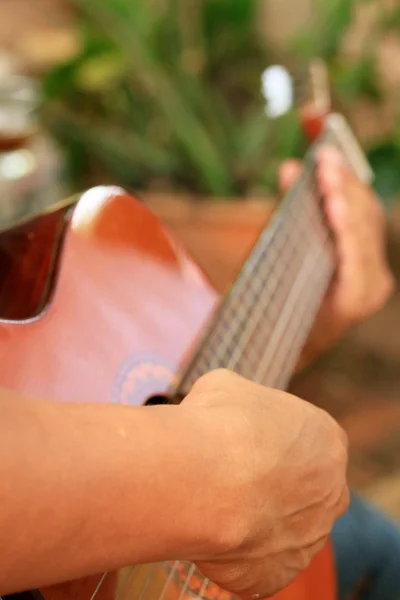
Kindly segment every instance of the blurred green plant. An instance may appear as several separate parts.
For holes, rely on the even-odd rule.
[[[306,61],[314,55],[323,58],[328,66],[334,99],[345,112],[350,106],[357,107],[359,102],[364,101],[374,105],[378,112],[385,100],[385,96],[378,68],[378,56],[380,44],[388,34],[400,35],[400,7],[395,3],[381,2],[377,0],[313,0],[314,22],[307,30],[302,32],[295,38],[292,49]],[[382,138],[366,144],[364,148],[375,174],[375,188],[385,203],[390,203],[400,198],[400,105],[399,117],[390,134]],[[375,17],[371,24],[371,29],[361,42],[361,46],[356,58],[351,59],[342,52],[343,41],[354,22],[356,8],[368,3],[375,4]]]
[[[77,56],[48,73],[43,82],[44,94],[43,118],[67,151],[71,178],[78,188],[99,181],[111,180],[131,189],[158,189],[224,198],[268,194],[276,188],[278,165],[285,157],[301,157],[306,146],[295,109],[274,121],[267,118],[261,88],[261,76],[266,67],[280,59],[256,32],[259,0],[71,0],[77,9],[82,48]],[[285,60],[289,67],[319,55],[327,61],[332,77],[334,92],[344,106],[362,97],[380,103],[381,94],[372,47],[369,43],[359,59],[350,65],[339,57],[341,42],[351,24],[356,4],[364,0],[315,0],[315,13],[318,25],[297,37]],[[380,20],[376,37],[394,23],[386,13]]]

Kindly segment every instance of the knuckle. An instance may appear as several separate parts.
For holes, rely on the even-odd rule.
[[[259,590],[260,586],[258,581],[248,564],[244,561],[239,564],[229,565],[223,568],[218,574],[218,584],[225,589],[233,592],[242,596],[246,596],[253,593],[253,590]]]
[[[343,296],[337,310],[338,317],[342,323],[346,323],[346,326],[354,323],[358,320],[360,312],[360,305],[362,305],[360,300],[361,292],[358,288],[352,289],[347,288],[347,294]]]
[[[227,369],[216,369],[205,374],[200,377],[195,383],[192,388],[192,391],[206,391],[218,389],[221,385],[224,386],[228,383],[235,379],[236,375],[232,372]]]
[[[316,555],[320,547],[320,542],[315,543],[315,542],[307,548],[302,550],[299,554],[299,557],[297,567],[297,571],[301,572],[308,568]],[[326,539],[326,535],[324,535],[323,538],[324,542]]]
[[[386,269],[385,271],[383,284],[382,285],[382,291],[383,301],[387,300],[392,296],[396,289],[396,281],[394,276],[390,270]]]
[[[289,576],[285,572],[279,571],[276,569],[273,575],[269,576],[264,575],[268,572],[268,564],[265,564],[265,570],[262,578],[257,578],[251,582],[246,582],[245,585],[241,585],[237,593],[241,597],[247,600],[253,600],[256,598],[260,600],[266,600],[274,597],[278,594],[292,582],[299,573],[297,571]]]
[[[224,368],[220,368],[212,371],[208,373],[205,377],[209,377],[210,381],[221,382],[229,382],[237,380],[240,376],[228,369]]]
[[[377,280],[374,285],[374,293],[370,295],[370,300],[368,304],[368,307],[365,311],[365,316],[367,317],[372,314],[381,310],[390,299],[394,293],[396,288],[396,281],[389,269],[383,269],[383,272],[376,278]]]

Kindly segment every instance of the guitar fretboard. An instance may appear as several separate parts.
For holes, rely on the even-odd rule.
[[[315,180],[314,157],[317,145],[310,150],[305,162],[302,174],[294,187],[278,208],[272,220],[261,235],[234,285],[216,313],[208,331],[181,380],[180,389],[184,394],[202,374],[217,368],[227,368],[249,379],[266,385],[283,389],[289,381],[335,269],[334,249]],[[335,143],[332,133],[328,132],[318,143]]]

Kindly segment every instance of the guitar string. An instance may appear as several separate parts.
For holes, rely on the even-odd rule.
[[[328,258],[328,254],[324,251],[322,254],[320,246],[319,248],[315,248],[315,253],[321,255],[321,261],[324,257],[325,254],[327,259]],[[278,345],[276,344],[269,343],[268,348],[270,349],[274,349],[278,347]],[[326,235],[324,241],[329,241]],[[330,271],[329,265],[328,263],[326,268]],[[290,340],[289,337],[287,337],[287,342],[288,344]],[[275,330],[273,331],[277,331],[277,327],[275,325]],[[265,327],[262,327],[262,331],[264,331]],[[270,367],[273,366],[270,361]],[[279,325],[279,320],[278,322],[278,327]],[[271,341],[269,338],[269,342]],[[279,345],[280,349],[281,345]],[[329,259],[328,262],[329,264]],[[333,265],[333,260],[332,263]],[[332,270],[333,272],[333,267]]]
[[[140,570],[140,566],[134,565],[136,566],[131,567],[130,574],[127,578],[124,583],[120,588],[117,595],[116,600],[121,598],[126,592],[128,585],[132,584],[132,579],[134,580],[138,578]],[[153,563],[149,565],[149,572],[142,586],[139,596],[137,600],[142,600],[152,579],[154,572],[158,565],[157,563]]]
[[[101,577],[97,585],[90,598],[90,600],[94,600],[94,599],[99,591],[101,586],[103,583],[108,574],[108,571],[101,576]]]
[[[134,582],[138,579],[140,570],[137,566],[132,566],[129,570],[128,575],[124,578],[124,582],[120,586],[117,594],[114,600],[122,600],[128,586],[132,586],[133,582]],[[146,582],[145,580],[144,586]]]
[[[158,600],[163,600],[173,580],[178,567],[181,562],[182,561],[175,561],[173,566],[170,570],[169,574],[162,590],[160,596],[159,594]],[[166,566],[169,563],[165,563]]]
[[[273,387],[277,387],[277,382],[283,378],[283,370],[288,370],[287,360],[293,348],[295,333],[300,326],[307,336],[308,321],[304,320],[304,314],[311,313],[311,306],[309,306],[307,290],[312,286],[314,289],[313,294],[317,292],[313,279],[312,266],[305,265],[297,281],[298,285],[292,289],[285,306],[286,323],[281,320],[279,328],[274,329],[271,335],[271,344],[267,346],[266,350],[260,357],[255,371],[252,376],[253,380],[258,383],[263,383]],[[303,311],[301,302],[305,306]]]
[[[244,319],[237,318],[237,322],[239,326],[240,321],[246,324],[232,353],[228,351],[230,355],[225,368],[232,369],[237,368],[240,363],[245,348],[251,348],[250,340],[262,320],[262,316],[266,310],[271,310],[270,305],[270,299],[269,294],[265,293],[265,278],[261,276],[257,280],[257,293],[252,293],[257,301],[253,311],[250,307],[246,307],[246,312],[251,310],[250,318]],[[222,347],[215,355],[211,365],[212,368],[220,359],[222,362],[222,356],[228,352]],[[274,280],[277,286],[281,283],[280,276],[276,276]],[[248,304],[251,302],[248,299]]]
[[[243,268],[241,274],[231,290],[214,316],[210,324],[209,331],[206,337],[195,352],[191,361],[186,367],[185,371],[181,378],[181,388],[183,389],[191,387],[190,383],[186,385],[195,372],[199,370],[199,364],[201,361],[206,363],[209,358],[210,348],[213,357],[218,344],[221,340],[226,347],[233,342],[235,335],[240,332],[232,327],[220,334],[221,322],[227,323],[227,318],[232,312],[232,316],[236,321],[240,320],[240,311],[246,308],[244,304],[240,306],[241,293],[248,292],[249,283],[253,280],[254,274],[260,264],[267,259],[265,255],[267,251],[271,252],[272,246],[272,242],[282,224],[281,220],[277,214],[270,224],[262,233],[260,238]],[[247,314],[241,315],[243,319],[247,318]],[[239,309],[236,308],[239,302]]]
[[[200,599],[204,597],[205,590],[206,590],[210,582],[208,578],[204,578],[203,583],[198,593],[195,597],[195,599]]]
[[[283,289],[281,295],[286,294],[285,300],[279,312],[279,318],[275,325],[269,333],[268,338],[268,344],[266,344],[260,357],[262,363],[256,373],[252,373],[252,377],[256,382],[261,382],[260,375],[260,369],[267,363],[270,369],[273,367],[271,353],[275,357],[275,352],[283,332],[287,326],[287,322],[286,313],[290,317],[291,299],[294,294],[297,299],[296,290],[298,286],[298,282],[302,280],[304,276],[304,266],[297,267],[297,262],[301,261],[300,256],[297,261],[294,255],[290,261],[291,265],[286,274],[286,284],[293,271],[294,282],[289,290]],[[232,360],[228,363],[228,368],[236,368],[239,358],[237,356],[235,363],[232,356]],[[262,325],[262,314],[256,324]],[[264,330],[263,326],[261,326],[260,330]],[[263,340],[267,336],[263,336]],[[283,284],[281,287],[284,288]]]
[[[321,300],[327,290],[334,271],[334,263],[327,259],[324,254],[310,262],[307,275],[303,277],[303,289],[299,291],[299,295],[302,300],[296,302],[292,301],[292,316],[281,336],[280,341],[276,340],[274,345],[276,349],[273,358],[269,358],[270,353],[266,352],[262,358],[254,379],[258,382],[262,382],[262,377],[268,367],[269,373],[269,384],[281,389],[286,387],[308,335],[312,328],[313,322],[318,312]],[[291,330],[291,335],[286,334]]]
[[[310,331],[317,315],[319,307],[319,302],[318,305],[314,305],[313,311],[307,311],[304,317],[307,322],[306,330],[302,327],[298,329],[298,333],[293,341],[292,345],[288,354],[286,354],[284,367],[281,372],[281,374],[277,379],[277,387],[280,389],[286,389],[297,363],[305,344]],[[328,290],[331,279],[331,270],[325,272],[324,276],[320,279],[319,292],[321,298]]]
[[[263,381],[263,375],[268,367],[269,370],[269,385],[275,385],[282,376],[282,364],[284,360],[286,370],[288,357],[286,346],[293,348],[293,336],[286,335],[290,324],[293,331],[293,319],[301,324],[306,336],[312,325],[311,320],[316,314],[321,298],[326,290],[327,284],[333,273],[333,267],[327,259],[325,253],[322,253],[315,242],[307,250],[307,256],[303,259],[301,270],[298,275],[295,285],[291,289],[291,297],[287,296],[285,304],[282,310],[282,318],[288,313],[285,328],[282,320],[279,328],[275,328],[273,332],[273,339],[269,338],[269,344],[261,359],[260,365],[254,376],[254,380],[260,383]],[[305,310],[300,310],[299,296],[302,300]],[[296,286],[300,289],[295,295]],[[307,289],[303,290],[306,285]],[[306,317],[308,312],[308,320]]]
[[[215,340],[211,339],[208,347],[200,358],[189,376],[189,380],[196,379],[199,375],[214,367],[224,363],[229,357],[233,343],[234,341],[236,349],[242,347],[242,326],[249,321],[248,313],[249,309],[247,305],[243,304],[237,308],[237,304],[241,299],[239,294],[231,304],[229,318],[231,325],[229,332],[229,336],[225,335],[222,342],[216,347],[212,345]],[[257,279],[255,283],[247,287],[247,291],[252,289],[252,298],[256,299],[263,290],[263,285],[261,281]],[[228,320],[228,315],[221,315],[220,328],[225,327]],[[218,330],[214,337],[222,337]]]
[[[183,600],[185,596],[187,590],[191,579],[196,570],[196,566],[192,563],[189,570],[185,581],[183,586],[182,587],[178,600]]]
[[[133,581],[136,578],[137,570],[135,566],[131,566],[133,567],[128,568],[125,576],[120,584],[119,588],[116,595],[115,596],[115,600],[120,600],[122,595],[122,594],[128,585],[129,584],[131,584],[133,577]]]
[[[282,298],[286,298],[283,306],[287,305],[287,299],[290,292],[289,281],[298,272],[296,258],[298,257],[293,256],[290,262],[290,266],[284,274],[276,277],[279,293],[275,293],[273,297],[268,297],[268,294],[264,293],[264,311],[262,306],[255,308],[255,317],[253,327],[253,331],[246,334],[247,340],[242,339],[238,349],[242,351],[247,360],[246,369],[242,370],[240,356],[239,352],[233,352],[229,361],[227,367],[239,372],[243,375],[253,379],[255,375],[255,369],[267,352],[269,348],[274,348],[274,336],[276,337],[283,323],[282,302]]]
[[[153,563],[155,564],[151,565],[150,571],[148,575],[140,593],[139,596],[138,600],[143,600],[145,594],[153,578],[154,572],[157,568],[158,567],[157,563]]]
[[[225,335],[223,342],[219,348],[212,347],[213,340],[210,340],[208,352],[212,355],[213,364],[217,360],[222,360],[226,353],[226,349],[233,345],[235,335],[240,334],[241,324],[248,323],[249,319],[248,314],[251,310],[250,297],[250,292],[252,292],[251,300],[256,301],[265,289],[265,281],[266,277],[262,270],[271,275],[271,269],[273,265],[273,256],[276,252],[275,247],[282,244],[282,239],[286,238],[286,230],[287,224],[282,221],[282,215],[279,215],[279,221],[277,218],[274,234],[266,237],[262,242],[263,246],[257,261],[245,273],[246,277],[238,282],[239,291],[236,294],[239,301],[241,298],[240,293],[244,294],[246,299],[235,312],[228,305],[227,310],[231,313],[236,326],[231,326],[229,330],[230,336]],[[222,315],[220,323],[220,328],[232,321],[226,315]],[[235,345],[239,353],[243,343],[240,337]],[[269,278],[274,281],[273,292],[275,288],[279,281],[279,277]],[[283,249],[284,253],[288,251],[287,247]],[[257,274],[261,275],[258,277],[254,276]]]
[[[309,278],[316,263],[316,259],[312,256],[308,256],[304,265],[300,271],[289,294],[282,313],[282,319],[280,320],[279,327],[275,329],[271,337],[271,343],[264,355],[254,377],[254,381],[261,383],[264,379],[264,374],[267,367],[269,368],[268,385],[273,386],[275,382],[276,365],[280,366],[278,362],[279,353],[276,353],[276,349],[279,348],[279,342],[284,338],[288,328],[293,322],[301,323],[300,316],[296,310],[299,299],[304,293],[304,289],[309,289]]]
[[[292,332],[292,342],[287,353],[280,353],[281,359],[280,363],[281,369],[274,379],[274,386],[278,389],[286,389],[301,352],[319,308],[319,303],[315,303],[315,286],[309,295],[310,303],[305,302],[304,306],[307,310],[303,310],[303,319],[299,318],[297,322],[298,326],[296,331]],[[331,280],[331,270],[326,270],[318,279],[318,296],[322,297],[326,291]],[[310,311],[310,305],[314,300],[314,306]],[[284,360],[284,366],[281,365]]]

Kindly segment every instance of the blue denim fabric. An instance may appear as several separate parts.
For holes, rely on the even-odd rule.
[[[333,531],[333,544],[338,576],[338,583],[340,600],[346,600],[354,596],[355,591],[362,590],[355,596],[361,600],[400,600],[400,528],[372,506],[353,495],[351,501],[350,509],[336,524]]]

